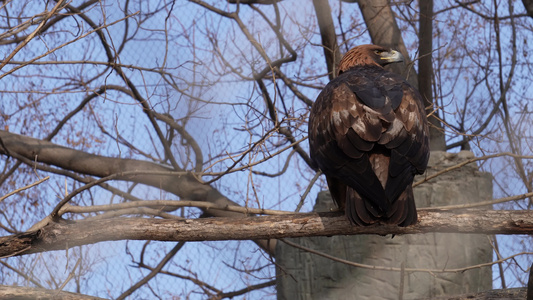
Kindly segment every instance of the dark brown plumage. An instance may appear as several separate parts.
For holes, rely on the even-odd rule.
[[[421,174],[425,171],[429,157],[428,128],[423,102],[418,91],[398,75],[387,71],[382,67],[387,64],[404,60],[399,52],[374,45],[362,45],[349,50],[339,63],[339,76],[330,82],[319,95],[312,108],[309,121],[309,137],[311,158],[326,176],[331,195],[339,207],[344,210],[351,223],[361,225],[369,225],[377,222],[406,226],[417,223],[417,216],[412,188],[412,184],[415,174]]]

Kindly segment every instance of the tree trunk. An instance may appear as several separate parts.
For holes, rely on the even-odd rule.
[[[321,35],[324,54],[325,56],[329,79],[332,80],[337,76],[337,66],[340,60],[340,56],[341,56],[336,37],[335,28],[331,14],[331,9],[328,0],[313,0],[313,2]]]
[[[446,148],[443,129],[441,123],[438,118],[438,111],[434,111],[436,107],[434,103],[432,84],[433,74],[432,62],[433,38],[432,33],[433,23],[433,0],[427,0],[425,1],[420,1],[419,36],[418,87],[420,93],[425,102],[426,111],[427,115],[432,114],[428,119],[430,123],[430,149],[433,151],[445,151]]]

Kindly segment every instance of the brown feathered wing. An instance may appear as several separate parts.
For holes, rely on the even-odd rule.
[[[313,105],[309,121],[309,136],[311,157],[325,175],[333,198],[340,208],[345,210],[350,221],[355,224],[364,225],[380,222],[405,226],[416,223],[417,217],[412,188],[414,175],[424,173],[429,156],[427,123],[422,100],[419,92],[399,76],[378,66],[364,66],[351,68],[329,83],[322,91]]]

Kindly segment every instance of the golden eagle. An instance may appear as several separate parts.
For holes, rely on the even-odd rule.
[[[415,174],[421,174],[425,171],[429,157],[428,126],[423,101],[418,91],[400,76],[385,70],[383,66],[392,63],[403,61],[403,56],[397,51],[374,45],[362,45],[349,50],[339,62],[339,76],[327,84],[312,107],[309,120],[309,137],[311,158],[325,175],[333,199],[344,212],[351,223],[363,226],[378,222],[403,226],[417,223],[417,214],[413,195],[412,184]]]

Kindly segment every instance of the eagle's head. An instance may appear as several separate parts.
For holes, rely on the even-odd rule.
[[[353,48],[346,53],[341,60],[338,67],[338,75],[353,67],[358,66],[380,66],[382,67],[388,64],[405,61],[403,55],[398,51],[380,46],[368,44],[369,45],[361,45]]]

